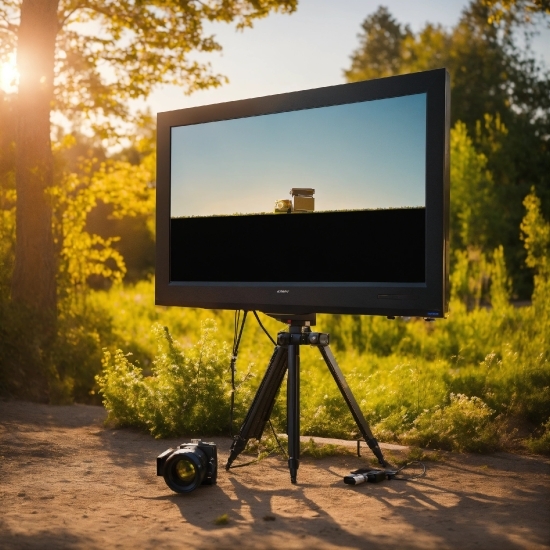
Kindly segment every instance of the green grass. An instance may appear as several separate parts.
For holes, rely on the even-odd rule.
[[[517,419],[531,427],[534,435],[524,443],[535,452],[545,452],[550,414],[550,368],[548,339],[550,334],[549,296],[539,293],[532,305],[524,308],[475,309],[471,312],[455,302],[448,319],[429,324],[421,320],[390,320],[380,317],[318,315],[318,330],[330,333],[333,350],[350,386],[378,439],[447,450],[487,452],[503,447],[508,420]],[[119,424],[139,426],[156,436],[227,433],[230,395],[229,347],[233,334],[233,312],[153,307],[153,282],[140,282],[135,286],[94,293],[90,301],[91,310],[108,312],[110,334],[104,361],[104,371],[97,381],[111,420]],[[317,349],[304,347],[301,353],[301,434],[352,439],[358,435],[356,426]],[[235,427],[242,422],[274,348],[251,315],[245,327],[238,360]],[[279,394],[271,417],[277,431],[284,431],[286,422],[285,388]],[[273,335],[285,326],[265,316],[262,320]]]
[[[226,525],[230,522],[228,514],[222,514],[214,520],[214,523],[217,525]]]

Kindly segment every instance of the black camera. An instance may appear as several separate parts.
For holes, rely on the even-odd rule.
[[[199,439],[192,439],[190,443],[183,443],[175,449],[170,448],[162,453],[157,457],[157,476],[163,476],[166,483],[173,491],[180,493],[187,493],[192,491],[200,485],[211,485],[216,483],[217,477],[217,445],[212,442],[204,442]]]

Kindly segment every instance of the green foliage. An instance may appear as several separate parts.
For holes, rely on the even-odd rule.
[[[81,310],[91,286],[103,286],[122,281],[126,272],[126,263],[117,244],[120,238],[118,233],[106,231],[101,226],[94,228],[90,221],[99,208],[107,209],[109,221],[114,222],[139,217],[145,220],[152,240],[154,236],[154,190],[155,152],[147,150],[151,135],[137,141],[137,150],[145,148],[146,154],[142,155],[138,164],[132,164],[126,160],[108,160],[100,163],[93,157],[82,157],[71,167],[68,162],[73,148],[79,146],[76,137],[68,135],[55,148],[58,167],[58,184],[49,191],[53,199],[54,221],[53,225],[54,237],[60,258],[57,279],[61,309],[68,307],[63,301]]]
[[[367,17],[362,24],[362,32],[359,36],[361,44],[352,57],[352,64],[350,69],[343,72],[348,81],[356,81],[391,76],[400,72],[400,68],[402,56],[402,42],[411,35],[410,29],[399,24],[386,7],[380,6],[377,11]]]
[[[0,185],[0,295],[4,300],[8,298],[9,294],[9,283],[13,269],[15,240],[15,192]]]
[[[455,250],[454,267],[450,277],[451,287],[451,296],[455,309],[465,305],[469,310],[479,307],[486,296],[490,279],[491,265],[488,261],[485,254],[480,251],[480,249],[472,247],[466,250]]]
[[[536,14],[544,13],[550,16],[550,5],[547,0],[483,0],[483,4],[489,8],[489,22],[503,20],[518,20],[527,23],[534,22]]]
[[[227,513],[221,515],[214,520],[214,523],[217,525],[226,525],[230,522],[229,517]]]
[[[153,329],[159,346],[158,353],[152,365],[152,376],[144,377],[141,368],[132,362],[119,350],[113,355],[107,350],[104,355],[104,370],[98,381],[110,419],[123,426],[133,425],[147,430],[156,437],[165,437],[184,434],[219,433],[227,430],[228,414],[228,405],[230,390],[227,372],[230,352],[226,343],[220,343],[213,337],[217,327],[213,321],[201,323],[201,337],[196,345],[185,351],[173,340],[167,328],[155,325]]]
[[[517,20],[490,21],[490,11],[484,4],[484,0],[471,0],[463,11],[457,24],[451,29],[429,23],[416,35],[406,26],[401,25],[382,5],[362,23],[362,31],[359,35],[359,45],[351,57],[351,68],[343,72],[348,82],[445,67],[450,71],[453,94],[452,112],[453,124],[460,120],[466,123],[470,132],[474,131],[477,121],[483,121],[486,114],[493,116],[500,115],[507,126],[520,113],[528,114],[528,120],[547,119],[549,103],[548,97],[543,97],[550,83],[542,67],[533,59],[527,56],[532,52],[522,52],[514,41]]]
[[[487,169],[487,159],[485,155],[476,151],[464,123],[458,122],[451,132],[451,217],[450,222],[451,246],[452,250],[463,249],[468,247],[483,248],[490,233],[491,221],[495,216],[492,175]]]
[[[340,445],[320,443],[316,443],[313,438],[310,438],[307,443],[301,443],[300,448],[300,453],[302,457],[309,457],[319,459],[333,456],[352,455],[355,453],[354,449]]]
[[[124,123],[132,118],[129,106],[132,99],[147,97],[156,85],[163,84],[177,84],[187,93],[209,87],[219,86],[227,81],[226,77],[212,73],[209,63],[198,61],[190,52],[210,52],[222,50],[214,37],[205,31],[205,24],[216,21],[228,23],[235,22],[238,29],[252,26],[253,22],[274,12],[291,13],[297,9],[297,0],[217,0],[176,2],[155,0],[144,3],[131,0],[105,0],[83,3],[72,0],[60,0],[57,12],[55,63],[55,85],[53,109],[64,114],[70,122],[80,123],[87,118],[91,121],[96,134],[103,138],[124,131]],[[15,49],[20,16],[21,4],[20,0],[4,0],[0,6],[0,20],[7,24],[0,26],[0,61],[5,60]]]
[[[32,341],[36,328],[36,323],[32,314],[23,308],[14,307],[4,296],[0,296],[0,394],[9,396],[14,395],[27,400],[47,402],[48,372],[43,360],[40,348],[36,345],[29,346],[27,342]]]
[[[539,454],[550,455],[550,419],[543,425],[544,433],[538,438],[532,438],[527,441],[527,446],[530,451]]]
[[[491,273],[490,302],[493,309],[498,313],[500,312],[504,314],[509,310],[510,306],[512,283],[507,270],[503,247],[501,245],[493,252],[493,262],[491,266]]]
[[[256,440],[249,440],[244,452],[247,454],[256,454],[260,460],[274,454],[283,454],[283,450],[288,456],[288,439],[286,435],[282,434],[278,436],[276,440],[270,432],[265,431],[260,442]],[[317,443],[312,437],[306,442],[300,442],[300,451],[301,457],[308,457],[318,459],[334,456],[352,455],[356,452],[354,448],[330,443]]]
[[[550,415],[550,369],[548,337],[550,333],[550,317],[537,315],[539,305],[536,300],[533,305],[517,309],[506,304],[492,309],[476,307],[469,311],[457,301],[448,320],[432,324],[419,320],[388,320],[383,318],[319,315],[318,326],[338,336],[333,345],[346,378],[366,417],[381,440],[426,444],[459,450],[489,450],[498,446],[500,434],[494,437],[483,427],[499,415],[503,418],[519,418],[539,427]],[[175,326],[174,332],[187,335],[185,350],[197,339],[203,342],[199,328],[207,315],[214,315],[221,329],[210,337],[230,341],[232,319],[229,313],[171,308],[151,308],[153,284],[142,282],[131,289],[94,293],[94,307],[113,307],[113,342],[127,342],[126,346],[140,357],[143,370],[132,364],[123,352],[111,353],[107,375],[103,375],[102,387],[113,396],[107,403],[112,417],[123,423],[139,426],[156,434],[227,431],[228,411],[229,357],[225,358],[214,376],[219,387],[203,394],[203,407],[218,411],[209,424],[179,423],[170,414],[159,405],[160,395],[142,388],[158,387],[160,377],[166,376],[160,365],[181,363],[187,352],[168,361],[166,335],[157,328],[153,335],[158,342],[159,335],[164,351],[155,357],[155,340],[145,334],[146,323],[157,321]],[[304,348],[301,355],[302,403],[302,433],[319,436],[353,438],[357,436],[357,429],[335,384],[316,350]],[[239,356],[236,425],[242,420],[269,359],[272,347],[252,320],[246,326]],[[184,389],[173,381],[163,387],[163,398],[170,407],[180,407]],[[279,395],[271,418],[277,430],[284,431],[286,423],[284,395]],[[432,421],[445,436],[437,440],[428,427]],[[272,333],[283,327],[266,318],[265,322]],[[506,279],[502,257],[495,253],[497,263]],[[388,346],[386,337],[398,344]],[[155,417],[151,411],[164,411]]]
[[[374,432],[381,440],[425,444],[458,450],[487,450],[499,447],[501,434],[505,444],[504,419],[519,419],[535,428],[550,418],[550,314],[540,315],[538,300],[549,301],[541,294],[530,307],[514,308],[503,302],[499,307],[467,309],[461,302],[454,301],[449,319],[430,324],[420,320],[389,320],[377,317],[318,315],[319,328],[338,337],[331,345],[349,384]],[[200,328],[207,316],[213,316],[221,329],[208,336],[218,341],[218,349],[231,340],[232,316],[229,312],[213,312],[172,308],[152,308],[152,283],[141,282],[133,288],[94,293],[91,303],[96,308],[112,308],[112,346],[125,341],[124,352],[112,352],[100,386],[110,395],[107,405],[112,417],[123,423],[139,426],[157,434],[219,433],[228,431],[229,358],[218,353],[221,363],[213,376],[218,387],[202,394],[202,407],[216,412],[204,424],[176,422],[187,415],[174,413],[181,405],[185,388],[172,381],[163,386],[162,395],[167,408],[160,405],[161,392],[155,393],[150,388],[159,388],[159,378],[170,378],[166,372],[182,377],[187,374],[160,369],[161,365],[180,364],[196,353],[191,343],[204,341]],[[357,428],[321,357],[315,349],[303,348],[301,355],[301,425],[303,434],[331,437],[356,438]],[[239,355],[235,426],[242,421],[272,352],[271,345],[251,318],[246,325]],[[164,331],[157,329],[150,336],[144,327],[159,321],[184,337],[181,354],[168,361],[168,343]],[[285,392],[284,387],[276,402],[272,417],[275,428],[284,432],[286,424]],[[484,428],[499,417],[503,431],[491,433]],[[272,334],[283,326],[267,318],[263,320]],[[125,354],[130,349],[140,360],[140,366],[132,365]],[[495,253],[494,265],[499,265],[506,281],[502,257]],[[440,440],[429,427],[431,422],[443,431]],[[154,352],[160,336],[162,352]]]
[[[417,319],[390,320],[378,317],[319,315],[318,324],[334,337],[332,342],[348,382],[375,434],[381,439],[462,451],[490,451],[506,441],[505,420],[513,418],[529,423],[536,429],[550,417],[550,290],[545,278],[538,281],[531,306],[515,308],[509,304],[510,284],[502,247],[496,248],[490,261],[479,251],[458,252],[452,279],[453,288],[450,319],[433,324]],[[223,399],[227,398],[229,373],[220,365],[229,363],[227,346],[214,344],[212,328],[205,332],[205,311],[173,308],[152,308],[152,283],[140,282],[133,290],[113,288],[108,293],[94,293],[93,307],[113,310],[112,331],[115,341],[123,341],[148,364],[152,355],[152,343],[144,333],[144,320],[171,323],[178,332],[188,336],[187,346],[198,337],[199,343],[186,353],[172,341],[168,333],[155,329],[156,340],[163,343],[152,364],[149,378],[120,351],[106,354],[104,375],[98,378],[111,418],[121,423],[139,426],[159,436],[197,431],[212,433],[227,430]],[[301,354],[302,401],[301,406],[302,433],[330,437],[356,438],[356,426],[320,355],[306,347]],[[245,373],[240,375],[237,396],[237,422],[243,417],[269,358],[271,347],[256,325],[249,324],[243,334],[241,359],[250,363]],[[534,193],[525,201],[526,213],[522,227],[531,261],[542,277],[546,263],[546,226]],[[205,357],[212,357],[212,387],[202,393],[185,379],[204,350]],[[272,416],[276,429],[285,430],[286,416],[283,391],[276,401]],[[231,315],[227,312],[212,312],[224,328],[219,341],[230,340]],[[204,412],[199,421],[194,413],[181,413],[183,401],[199,408]],[[273,333],[281,327],[271,319],[264,322]],[[482,307],[482,293],[493,307]],[[534,449],[539,444],[531,440],[528,444]]]
[[[539,277],[546,278],[550,277],[550,223],[546,222],[543,217],[541,211],[541,202],[535,193],[535,189],[533,186],[529,195],[527,195],[523,202],[526,209],[526,214],[521,224],[522,240],[524,241],[527,252],[526,265],[531,268],[535,269]]]
[[[527,55],[522,57],[512,40],[513,18],[488,24],[487,0],[473,1],[454,30],[429,24],[416,35],[382,8],[365,20],[361,45],[346,76],[351,80],[448,65],[452,74],[454,127],[451,132],[451,184],[452,294],[450,319],[436,322],[375,317],[318,315],[319,329],[331,333],[332,344],[350,387],[379,439],[459,450],[488,451],[506,443],[506,424],[518,421],[531,427],[534,436],[525,443],[534,452],[548,452],[550,407],[550,226],[545,218],[549,204],[548,78]],[[51,190],[55,235],[58,252],[59,315],[56,341],[43,343],[32,312],[14,308],[8,299],[15,240],[14,127],[9,102],[2,102],[0,114],[0,392],[49,402],[98,402],[100,394],[114,423],[139,427],[158,437],[229,432],[229,342],[232,338],[232,312],[155,307],[151,278],[124,287],[122,281],[132,256],[131,247],[122,246],[127,234],[144,250],[154,239],[154,136],[144,116],[131,146],[108,159],[99,141],[76,135],[55,143],[56,184]],[[146,95],[155,78],[187,78],[188,90],[217,82],[204,66],[183,64],[174,73],[169,63],[189,54],[185,48],[147,72],[134,72],[111,87],[96,76],[100,52],[113,52],[131,19],[115,20],[129,6],[108,4],[115,10],[107,15],[90,6],[73,17],[105,21],[114,36],[106,40],[65,42],[76,19],[67,19],[59,45],[73,56],[57,67],[75,77],[56,97],[56,108],[93,118],[97,108],[113,118],[124,113],[126,96]],[[302,434],[351,438],[359,435],[350,413],[317,351],[302,349]],[[204,36],[200,20],[235,20],[243,27],[272,10],[293,11],[297,2],[269,0],[258,2],[191,2],[174,7],[159,1],[157,13],[139,9],[134,15],[147,26],[155,23],[162,13],[186,14],[183,21],[169,20],[168,28],[191,28],[194,19],[196,36],[169,38],[205,50],[217,48],[212,39]],[[242,421],[274,347],[251,319],[243,332],[238,368],[235,425]],[[137,53],[140,27],[119,59],[126,68],[159,55],[158,45],[168,38],[164,29],[155,34],[151,51]],[[532,303],[519,309],[510,305],[511,281],[528,280],[534,272]],[[276,429],[284,431],[286,423],[284,387],[271,415]],[[0,28],[0,58],[14,47]],[[105,136],[113,119],[94,119],[100,137]],[[318,447],[310,442],[303,451],[316,455],[339,450]],[[263,321],[272,335],[283,327],[267,317]],[[10,1],[0,9],[1,16],[19,5]],[[86,51],[95,47],[92,57],[85,60]],[[70,103],[78,90],[80,103]],[[134,280],[147,271],[135,270]]]
[[[425,447],[434,447],[448,450],[482,452],[490,451],[496,449],[498,445],[498,434],[495,428],[492,416],[493,411],[478,397],[469,397],[459,394],[457,395],[450,393],[450,404],[444,407],[438,406],[431,410],[426,410],[416,418],[412,429],[403,436],[403,441]]]
[[[221,84],[226,78],[212,73],[208,64],[199,62],[192,52],[210,52],[222,49],[204,30],[204,23],[235,22],[238,29],[252,26],[253,21],[275,12],[292,13],[296,8],[298,0],[216,0],[176,2],[157,0],[146,3],[131,0],[88,2],[65,0],[43,3],[30,0],[5,0],[0,5],[0,63],[15,57],[21,75],[17,95],[0,93],[0,239],[7,235],[12,207],[5,204],[6,189],[13,190],[15,181],[18,195],[16,262],[7,243],[0,251],[0,255],[8,254],[8,260],[0,270],[0,292],[8,293],[8,282],[11,275],[11,300],[22,308],[33,308],[27,339],[16,344],[17,349],[28,346],[26,357],[34,357],[34,363],[26,366],[36,381],[49,378],[51,388],[43,387],[41,392],[61,400],[70,399],[74,387],[67,372],[80,372],[78,368],[57,368],[53,360],[67,364],[74,353],[62,353],[65,335],[58,333],[58,311],[71,323],[86,312],[86,298],[90,287],[120,281],[126,272],[125,258],[117,246],[118,237],[93,230],[88,224],[90,214],[105,204],[111,209],[107,215],[119,221],[141,217],[153,236],[153,205],[152,200],[154,155],[133,164],[122,157],[97,167],[98,159],[91,159],[86,169],[78,171],[61,166],[51,148],[51,110],[65,117],[63,122],[77,133],[92,130],[95,140],[120,146],[121,135],[135,140],[135,125],[145,118],[130,111],[131,100],[147,97],[157,84],[177,84],[186,92]],[[10,366],[0,365],[0,378],[9,377]],[[58,140],[53,149],[64,148],[64,140]],[[82,340],[70,338],[68,344]]]
[[[516,231],[523,216],[522,201],[532,184],[536,186],[541,202],[541,211],[548,217],[550,210],[550,146],[547,137],[550,133],[550,73],[534,56],[530,48],[516,41],[524,16],[537,2],[496,2],[492,0],[471,0],[464,10],[458,23],[450,29],[428,23],[417,33],[402,25],[382,6],[363,21],[358,48],[352,53],[350,68],[343,73],[348,81],[353,81],[445,67],[449,70],[451,77],[451,121],[453,128],[451,139],[451,241],[453,251],[474,247],[486,254],[503,244],[507,262],[514,284],[513,294],[528,300],[532,290],[530,273],[523,269],[525,251]],[[541,8],[538,15],[548,21],[548,11]]]

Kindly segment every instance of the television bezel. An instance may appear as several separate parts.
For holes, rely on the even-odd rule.
[[[155,301],[157,305],[236,310],[256,310],[268,313],[298,314],[321,313],[397,316],[444,317],[448,311],[449,289],[449,188],[450,76],[445,68],[423,72],[216,104],[157,113],[156,251]],[[171,128],[175,127],[359,102],[391,98],[426,93],[426,172],[425,283],[360,282],[356,283],[326,282],[252,282],[170,281],[170,214]],[[228,246],[246,246],[246,243],[228,243]],[[323,252],[331,262],[331,250]]]

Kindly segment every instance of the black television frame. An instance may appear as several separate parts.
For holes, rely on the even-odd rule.
[[[449,188],[450,76],[445,68],[424,72],[263,97],[157,113],[156,262],[155,303],[159,305],[236,310],[256,310],[268,313],[297,314],[324,313],[443,318],[448,311],[449,289]],[[248,117],[418,94],[427,94],[426,127],[426,178],[425,283],[419,283],[279,282],[170,281],[170,211],[171,127]],[[321,251],[327,258],[331,262],[330,251]]]

